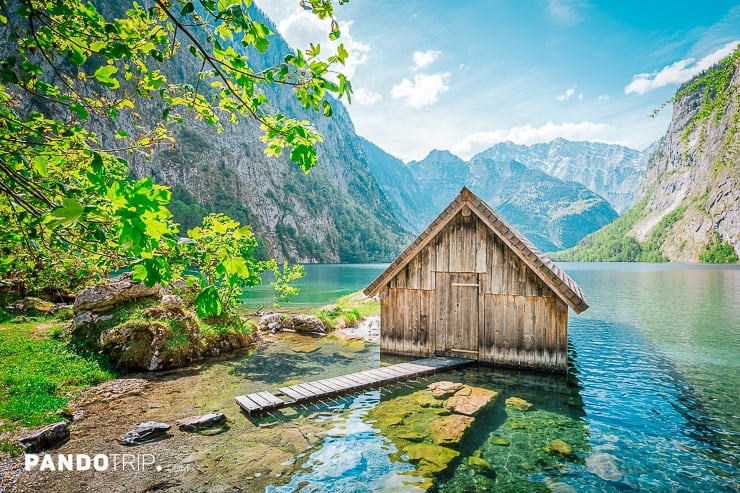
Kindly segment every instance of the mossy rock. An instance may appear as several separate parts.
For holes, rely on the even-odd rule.
[[[409,461],[417,466],[417,471],[423,475],[432,474],[437,473],[445,469],[452,460],[459,456],[459,452],[445,446],[423,443],[408,445],[404,451]]]
[[[467,459],[469,467],[478,474],[494,479],[496,478],[496,473],[493,467],[490,462],[480,456],[480,451],[477,451],[475,454]]]
[[[547,444],[543,449],[547,454],[555,455],[568,456],[572,454],[572,448],[569,444],[564,441],[560,439],[554,439]]]
[[[492,445],[501,446],[510,446],[511,444],[510,440],[506,438],[494,435],[491,435],[488,440],[488,443]]]
[[[519,411],[526,411],[533,406],[532,404],[525,400],[517,397],[508,397],[505,402],[507,408],[511,408],[515,409]]]
[[[454,414],[434,420],[431,424],[431,435],[432,441],[436,444],[452,444],[459,443],[462,439],[466,431],[474,421],[473,417]]]

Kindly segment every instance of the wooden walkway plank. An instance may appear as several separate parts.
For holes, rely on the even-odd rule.
[[[368,388],[380,386],[386,383],[391,383],[414,378],[471,364],[476,360],[447,357],[432,357],[358,372],[279,388],[278,392],[292,400],[285,400],[270,392],[264,391],[235,397],[237,404],[245,411],[250,414],[258,414],[265,411],[303,403],[354,392]]]
[[[305,394],[294,389],[291,387],[283,387],[278,389],[279,391],[298,402],[310,399],[306,394]]]

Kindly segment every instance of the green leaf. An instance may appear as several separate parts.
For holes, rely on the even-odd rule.
[[[333,113],[332,107],[328,101],[324,100],[323,102],[322,100],[323,113],[325,117],[331,117]]]
[[[198,315],[202,318],[207,318],[220,315],[223,309],[223,305],[216,288],[211,285],[204,289],[196,296],[195,303]]]
[[[249,271],[244,258],[240,257],[227,257],[222,263],[225,269],[227,276],[235,274],[242,277],[249,277]]]
[[[94,75],[97,80],[103,85],[112,89],[116,89],[120,87],[120,83],[113,76],[118,70],[118,68],[112,65],[106,65],[97,69]]]
[[[58,207],[50,212],[50,216],[55,219],[51,221],[52,227],[62,225],[70,224],[78,220],[82,216],[84,209],[82,205],[75,200],[70,198],[63,198],[63,207]]]
[[[194,2],[187,2],[183,7],[181,11],[181,16],[184,16],[191,13],[195,10],[193,3]]]
[[[89,117],[89,115],[87,109],[82,105],[78,103],[75,103],[70,105],[70,109],[76,113],[79,119],[83,121],[87,121]]]

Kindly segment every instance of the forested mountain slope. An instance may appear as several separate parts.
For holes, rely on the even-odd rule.
[[[574,249],[559,253],[556,257],[562,260],[654,261],[665,260],[680,262],[733,262],[740,256],[740,48],[712,68],[683,85],[676,94],[669,129],[659,143],[649,163],[641,185],[636,205],[614,223],[586,238]]]

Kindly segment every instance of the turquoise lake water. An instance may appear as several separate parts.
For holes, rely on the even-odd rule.
[[[567,378],[480,368],[459,370],[426,380],[372,391],[324,406],[334,414],[316,419],[332,421],[333,430],[318,448],[298,460],[289,482],[267,487],[270,492],[297,491],[414,491],[426,476],[435,491],[739,491],[740,482],[740,267],[654,264],[594,264],[566,263],[560,264],[581,286],[592,308],[579,315],[570,314],[569,334],[571,362]],[[459,455],[442,470],[430,475],[408,454],[408,443],[400,439],[374,415],[428,385],[432,379],[448,379],[498,391],[499,397],[473,424],[455,450]],[[295,304],[320,305],[366,286],[386,267],[382,265],[307,266],[302,297]],[[555,439],[566,441],[573,452],[559,456],[542,452]],[[507,397],[524,398],[534,406],[523,413],[503,405]],[[369,345],[364,354],[368,367],[379,364],[378,345]],[[252,306],[270,305],[269,293],[249,299]],[[473,463],[481,457],[492,467],[483,471]],[[304,376],[299,364],[284,378]]]

